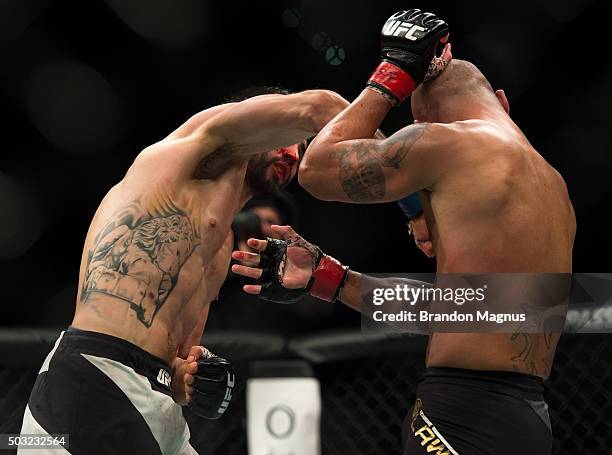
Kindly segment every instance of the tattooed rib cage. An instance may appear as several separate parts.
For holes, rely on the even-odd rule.
[[[157,216],[144,215],[139,217],[137,212],[145,213],[139,205],[132,204],[132,213],[123,212],[104,228],[96,239],[89,253],[81,300],[85,302],[94,293],[108,295],[126,301],[135,312],[138,319],[147,327],[151,326],[156,315],[175,286],[181,268],[194,250],[197,243],[192,224],[186,215],[175,207],[171,208],[172,212]]]

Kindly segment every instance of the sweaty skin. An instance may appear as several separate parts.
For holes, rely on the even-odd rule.
[[[471,103],[464,101],[446,118],[419,118],[421,122],[407,127],[384,140],[366,139],[385,117],[390,108],[388,101],[375,91],[365,90],[351,105],[324,128],[309,148],[300,166],[299,181],[311,194],[321,199],[357,203],[395,201],[419,189],[421,201],[430,232],[439,273],[499,273],[503,272],[542,273],[570,273],[573,243],[576,229],[575,217],[564,181],[558,172],[539,155],[504,109],[507,105],[503,94],[493,92]],[[426,359],[427,365],[483,370],[517,371],[546,378],[550,373],[559,333],[535,334],[435,333],[430,337]],[[346,304],[359,310],[361,305],[361,275],[351,271],[339,298]],[[413,97],[413,112],[426,111],[419,106],[419,88]]]
[[[266,179],[285,186],[295,175],[299,158],[297,144],[314,135],[348,103],[333,92],[315,90],[289,95],[265,95],[212,108],[195,115],[169,136],[141,152],[120,182],[109,191],[98,208],[89,228],[82,255],[76,310],[72,326],[80,329],[109,334],[129,341],[172,364],[177,357],[186,358],[191,348],[199,344],[207,318],[211,301],[215,299],[228,270],[233,242],[231,224],[234,216],[251,196],[251,190],[245,182],[250,159],[255,155],[265,156],[272,164],[260,170]]]

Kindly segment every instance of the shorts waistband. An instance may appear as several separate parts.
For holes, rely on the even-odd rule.
[[[490,390],[508,393],[522,398],[533,399],[541,398],[543,391],[543,381],[540,377],[517,372],[484,370],[476,370],[445,367],[430,367],[425,370],[418,384],[423,384],[439,382],[451,383],[483,388]]]
[[[172,369],[164,360],[148,352],[136,345],[126,340],[114,336],[96,332],[81,330],[73,327],[69,327],[64,333],[57,352],[63,352],[67,354],[88,354],[111,359],[131,368],[139,374],[148,378],[153,388],[167,394],[172,395],[172,390],[170,386],[170,382],[172,375]]]

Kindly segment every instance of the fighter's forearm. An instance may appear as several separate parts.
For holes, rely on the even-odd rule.
[[[369,89],[365,89],[347,108],[328,123],[323,128],[311,144],[303,161],[304,166],[311,168],[324,167],[332,150],[341,142],[358,139],[384,139],[384,136],[378,129],[392,106],[385,97]]]
[[[384,96],[371,90],[366,89],[361,94],[350,106],[328,123],[311,143],[300,165],[299,179],[300,183],[305,189],[318,198],[328,200],[342,200],[347,196],[338,183],[338,177],[348,159],[354,155],[365,155],[362,150],[375,150],[377,145],[386,138],[378,128],[392,106]]]
[[[431,283],[410,279],[395,277],[381,278],[363,274],[350,270],[346,280],[339,294],[338,299],[347,306],[363,314],[371,319],[376,319],[374,312],[393,313],[402,309],[402,305],[407,305],[405,300],[398,301],[394,298],[390,299],[384,299],[384,302],[379,301],[375,301],[374,296],[378,296],[379,300],[383,290],[396,290],[398,285],[403,291],[406,289],[414,289],[418,290],[431,287]],[[420,333],[427,333],[427,325],[422,323],[415,322],[413,323],[405,322],[397,323],[398,328],[403,332]],[[415,302],[424,308],[425,303]],[[394,324],[386,322],[390,325]]]
[[[347,306],[357,311],[362,312],[363,309],[361,291],[361,280],[362,274],[353,270],[349,270],[346,280],[339,294],[338,299]]]
[[[351,104],[351,105],[333,120],[327,124],[320,134],[321,141],[321,145],[327,144],[328,146],[348,140],[361,139],[368,139],[374,137],[381,124],[392,107],[391,103],[381,94],[369,89],[364,89],[361,93]]]
[[[215,138],[219,147],[225,144],[232,153],[257,153],[298,143],[318,133],[323,126],[348,106],[348,102],[334,92],[323,90],[310,90],[288,95],[265,95],[246,100],[224,111],[207,122],[201,135]]]
[[[180,347],[177,356],[185,360],[192,346],[197,346],[201,344],[201,340],[207,320],[210,308],[210,304],[207,304],[200,314],[200,316],[195,326],[187,338]]]
[[[345,99],[333,91],[321,90],[314,90],[310,93],[318,93],[318,99],[316,103],[309,105],[315,110],[311,114],[315,132],[318,133],[325,128],[327,124],[349,107],[350,103]]]

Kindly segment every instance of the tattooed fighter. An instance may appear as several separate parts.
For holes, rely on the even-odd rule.
[[[345,110],[326,126],[309,147],[299,169],[299,183],[321,200],[365,203],[394,201],[418,191],[431,236],[430,253],[437,255],[438,279],[442,273],[569,273],[576,226],[573,209],[562,177],[539,155],[509,116],[508,102],[502,91],[494,92],[485,77],[472,63],[453,60],[438,77],[421,85],[439,40],[447,35],[447,25],[430,14],[411,9],[392,16],[382,29],[383,61],[371,77],[367,89]],[[405,455],[428,454],[550,454],[552,437],[546,404],[542,396],[542,380],[549,376],[559,335],[537,333],[435,333],[430,336],[426,359],[427,369],[416,390],[417,400],[405,426]],[[289,226],[273,228],[287,241],[250,239],[248,244],[262,252],[258,255],[242,252],[233,253],[244,265],[233,265],[234,271],[259,280],[261,284],[245,286],[245,290],[274,300],[295,301],[305,292],[328,301],[337,300],[362,311],[362,293],[365,289],[420,285],[409,280],[373,278],[350,270],[294,233]],[[412,94],[412,111],[417,123],[401,130],[384,140],[369,139],[391,108]],[[444,47],[443,62],[450,62],[450,47]]]
[[[306,139],[313,136],[349,103],[333,92],[317,90],[293,94],[273,93],[215,107],[198,113],[169,136],[142,151],[122,179],[103,199],[90,225],[83,252],[75,316],[71,326],[59,338],[40,371],[25,412],[21,434],[69,434],[69,450],[71,454],[132,453],[195,454],[189,443],[189,432],[179,405],[189,405],[194,413],[210,418],[219,418],[230,402],[234,379],[230,364],[199,346],[211,300],[215,299],[228,270],[233,242],[230,226],[235,215],[252,195],[269,193],[287,185],[295,175]]]

